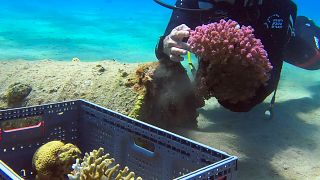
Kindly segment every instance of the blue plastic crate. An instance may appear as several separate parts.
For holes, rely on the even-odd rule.
[[[0,130],[0,159],[4,162],[23,178],[30,179],[34,178],[34,173],[31,165],[33,153],[43,144],[52,140],[60,140],[77,145],[84,152],[88,152],[99,147],[103,147],[119,164],[127,166],[139,176],[145,179],[155,179],[159,180],[178,179],[206,179],[229,180],[236,178],[237,164],[237,157],[229,155],[223,152],[148,124],[131,118],[86,101],[82,100],[78,100],[53,104],[23,108],[4,110],[0,111],[0,122],[16,119],[36,118],[40,121],[37,125],[11,130]],[[0,166],[0,179],[16,179],[9,176]],[[143,147],[139,145],[142,141]]]
[[[11,168],[7,166],[4,162],[0,160],[0,180],[9,180],[7,179],[13,180],[11,179],[16,180],[23,180],[19,175],[14,172]]]

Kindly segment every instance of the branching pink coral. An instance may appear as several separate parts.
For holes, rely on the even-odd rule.
[[[237,22],[230,20],[220,20],[220,22],[199,26],[193,31],[192,30],[188,41],[191,47],[191,51],[197,55],[200,58],[199,67],[196,78],[197,92],[198,96],[207,99],[213,96],[220,100],[227,101],[234,103],[247,100],[255,95],[255,90],[262,85],[266,85],[269,78],[272,67],[267,57],[268,56],[261,41],[254,36],[254,30],[252,27],[240,26]]]

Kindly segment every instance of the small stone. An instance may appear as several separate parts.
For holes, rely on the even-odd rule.
[[[122,72],[121,75],[121,77],[127,77],[128,75],[128,73],[126,72]]]
[[[57,89],[55,88],[51,89],[50,88],[49,93],[51,93],[57,92]]]
[[[105,68],[102,67],[98,69],[98,72],[102,72],[101,73],[105,71]]]
[[[97,72],[98,72],[99,76],[100,75],[104,72],[105,72],[105,68],[100,64],[97,65],[92,69]]]
[[[124,84],[126,87],[131,87],[135,84],[133,80],[134,79],[130,79],[130,78],[126,80]]]
[[[84,83],[84,85],[89,86],[90,86],[92,82],[90,80],[86,80]]]
[[[288,170],[289,168],[289,166],[288,165],[284,165],[283,168],[284,170]]]
[[[74,57],[73,59],[72,57],[72,62],[75,63],[81,62],[80,61],[80,59],[76,57]]]
[[[44,100],[43,99],[39,99],[37,100],[38,104],[39,105],[43,104]]]

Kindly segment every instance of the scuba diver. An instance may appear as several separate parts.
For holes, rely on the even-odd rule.
[[[218,101],[222,106],[234,112],[245,112],[249,111],[258,104],[264,101],[267,96],[274,92],[269,111],[271,111],[275,100],[275,95],[283,63],[285,61],[298,67],[309,70],[315,70],[320,69],[320,53],[319,46],[320,30],[313,21],[303,16],[297,16],[297,7],[295,3],[290,0],[177,0],[174,7],[158,0],[153,0],[163,6],[173,9],[173,13],[163,36],[161,36],[156,48],[155,52],[159,62],[168,66],[175,66],[180,69],[182,68],[181,61],[183,61],[183,55],[188,54],[189,46],[186,41],[190,34],[190,30],[203,24],[207,24],[217,22],[221,19],[232,19],[242,25],[254,27],[255,33],[255,37],[261,40],[268,54],[270,62],[273,67],[270,78],[266,86],[261,86],[257,91],[256,95],[246,101],[242,101],[234,104],[227,101]]]

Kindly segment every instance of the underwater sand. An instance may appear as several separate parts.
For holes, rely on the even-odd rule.
[[[199,130],[191,130],[177,129],[175,132],[218,149],[239,157],[239,170],[238,177],[242,180],[265,180],[275,179],[284,180],[294,180],[298,179],[315,180],[320,180],[320,79],[320,71],[312,71],[300,70],[285,63],[278,91],[275,106],[275,117],[271,120],[264,118],[264,111],[268,108],[271,96],[262,104],[254,108],[251,112],[245,113],[237,113],[231,112],[219,106],[214,99],[207,101],[206,106],[199,110],[200,114],[198,121]]]
[[[139,64],[120,63],[115,61],[83,62],[78,62],[76,63],[64,61],[60,62],[47,60],[41,61],[0,61],[0,109],[7,106],[6,99],[3,98],[5,93],[10,85],[19,82],[24,84],[28,84],[32,87],[32,91],[21,106],[27,106],[44,104],[77,99],[85,99],[103,106],[128,115],[136,101],[138,95],[132,89],[125,86],[124,83],[127,77],[122,77],[123,72],[129,74],[134,73]]]
[[[204,108],[199,109],[200,114],[198,118],[198,129],[177,129],[173,131],[187,137],[239,157],[239,164],[238,179],[243,180],[257,179],[262,180],[276,179],[283,180],[306,179],[320,179],[320,80],[320,71],[306,71],[298,69],[286,64],[283,70],[282,77],[276,100],[274,119],[270,120],[264,118],[264,111],[268,106],[270,97],[262,104],[258,106],[248,113],[233,113],[219,106],[214,99],[209,100]],[[31,84],[34,90],[27,99],[26,105],[38,104],[70,99],[81,97],[115,110],[127,113],[124,107],[132,107],[134,99],[128,100],[127,98],[135,94],[119,85],[119,69],[124,69],[128,72],[133,72],[138,64],[119,63],[114,61],[86,62],[75,63],[69,62],[43,61],[34,62],[26,61],[11,61],[9,62],[0,62],[0,95],[11,84],[15,82],[26,82]],[[96,67],[98,63],[106,69],[102,74],[98,75]]]

